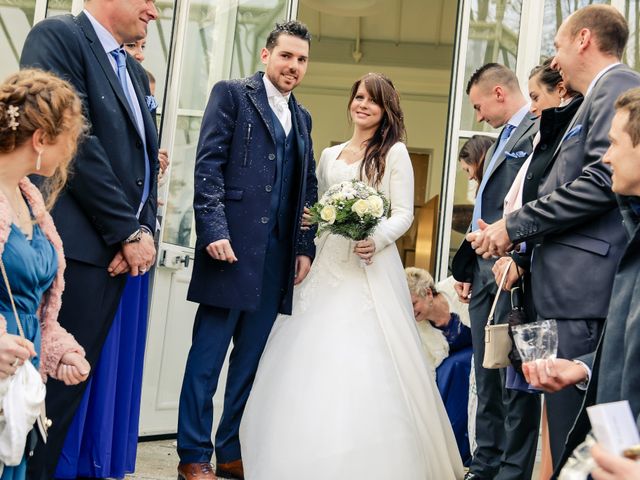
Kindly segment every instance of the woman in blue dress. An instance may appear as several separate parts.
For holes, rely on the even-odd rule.
[[[56,322],[64,286],[63,274],[65,265],[62,244],[48,211],[65,182],[68,167],[85,126],[80,100],[71,86],[66,82],[50,74],[37,70],[23,70],[9,77],[0,87],[0,253],[11,293],[10,295],[4,280],[0,281],[0,379],[5,379],[13,375],[24,362],[29,361],[37,368],[44,379],[49,376],[71,385],[84,381],[88,376],[90,368],[84,357],[84,349]],[[20,480],[26,477],[26,458],[25,454],[17,465],[5,465],[0,462],[1,480]],[[49,178],[43,184],[47,204],[40,192],[26,176],[36,174]],[[11,445],[27,452],[36,433],[34,428],[23,443]],[[25,338],[20,333],[11,303],[12,297]],[[12,418],[2,418],[8,423]],[[0,437],[0,442],[8,440]]]

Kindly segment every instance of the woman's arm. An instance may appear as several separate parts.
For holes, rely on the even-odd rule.
[[[389,184],[388,199],[391,205],[391,215],[387,218],[382,220],[374,232],[372,236],[377,251],[381,250],[397,240],[409,229],[413,220],[414,184],[414,178],[412,164],[406,146],[402,143],[396,143],[390,150],[387,156],[387,170],[389,177]]]

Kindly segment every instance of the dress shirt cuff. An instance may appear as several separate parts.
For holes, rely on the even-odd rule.
[[[591,370],[587,364],[579,360],[574,359],[573,362],[578,365],[582,367],[586,372],[588,377],[584,380],[575,385],[579,390],[586,391],[592,375],[592,371]]]

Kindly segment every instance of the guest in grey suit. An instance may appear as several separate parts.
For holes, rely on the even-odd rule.
[[[534,248],[531,270],[534,304],[540,318],[557,318],[559,334],[558,358],[571,359],[595,350],[609,303],[611,286],[617,265],[625,246],[626,238],[615,196],[611,190],[611,169],[600,160],[610,143],[607,136],[614,112],[614,101],[620,93],[640,84],[640,75],[619,62],[628,38],[628,25],[617,9],[606,5],[592,5],[577,11],[565,20],[558,31],[555,40],[557,52],[552,65],[560,71],[567,86],[583,94],[585,99],[570,125],[541,180],[538,191],[539,198],[478,233],[467,235],[479,255],[503,254],[513,244],[526,242],[528,248]],[[560,458],[566,437],[580,408],[584,391],[572,387],[546,396],[552,456],[556,466]],[[586,379],[586,368],[579,374]]]
[[[504,372],[482,368],[484,352],[484,330],[491,305],[497,291],[492,272],[493,260],[485,260],[475,255],[469,243],[465,241],[454,258],[452,268],[454,277],[460,282],[457,286],[461,298],[468,302],[469,289],[473,291],[469,306],[478,400],[476,419],[476,447],[467,479],[515,479],[530,478],[534,462],[538,433],[540,405],[538,396],[518,391],[504,389]],[[520,89],[516,75],[504,66],[492,62],[477,70],[469,80],[467,91],[479,122],[486,122],[495,128],[503,127],[498,139],[487,152],[485,160],[485,172],[479,188],[470,229],[477,230],[479,218],[494,222],[502,217],[504,198],[522,164],[532,151],[532,140],[538,129],[537,117],[529,113],[529,107]],[[501,304],[502,316],[506,311],[506,302]]]
[[[634,416],[640,420],[640,368],[640,328],[640,292],[637,286],[640,281],[640,167],[640,88],[636,88],[622,94],[615,103],[616,111],[609,134],[611,144],[602,161],[612,168],[612,191],[619,195],[618,199],[628,239],[616,273],[604,333],[595,354],[585,356],[580,359],[593,368],[586,395],[586,399],[575,424],[568,437],[561,465],[579,443],[583,441],[590,427],[585,407],[600,403],[628,400]],[[535,363],[525,365],[526,373],[537,386],[552,391],[574,384],[584,379],[584,368],[569,360],[561,359],[537,369]]]

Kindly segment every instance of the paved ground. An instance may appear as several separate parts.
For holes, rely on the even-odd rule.
[[[138,456],[135,474],[126,477],[128,479],[151,480],[176,480],[177,476],[176,469],[178,462],[178,457],[176,451],[176,440],[162,440],[151,442],[140,442],[138,449]],[[538,460],[532,478],[537,479],[538,477],[537,470],[539,466]]]
[[[137,461],[135,474],[127,476],[126,479],[149,480],[176,480],[177,476],[176,468],[178,463],[178,457],[176,451],[176,440],[161,440],[150,442],[140,442],[138,448]]]

